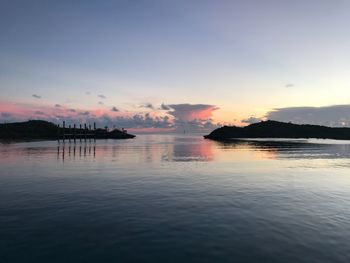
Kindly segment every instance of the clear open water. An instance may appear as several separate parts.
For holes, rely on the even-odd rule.
[[[180,135],[141,135],[132,140],[103,140],[95,142],[59,145],[55,142],[37,142],[0,145],[0,262],[192,262],[350,262],[350,142],[337,142],[328,140],[256,142],[249,141],[225,143],[204,140],[200,136]]]

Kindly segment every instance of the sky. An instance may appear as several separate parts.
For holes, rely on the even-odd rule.
[[[0,0],[0,122],[7,122],[31,119],[43,119],[59,123],[65,120],[72,123],[97,121],[98,125],[123,128],[140,132],[164,132],[185,130],[203,132],[224,125],[246,125],[250,123],[268,119],[335,126],[350,126],[350,2],[346,0],[239,0],[136,1],[31,1]]]

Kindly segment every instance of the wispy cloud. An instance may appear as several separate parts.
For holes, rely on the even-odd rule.
[[[286,88],[290,88],[296,86],[294,84],[290,83],[289,83],[285,85]]]
[[[155,108],[152,103],[145,103],[141,105],[140,104],[140,108],[142,108],[155,109]]]
[[[102,94],[99,94],[98,97],[102,99],[106,99],[106,96]]]
[[[159,109],[162,110],[170,110],[170,107],[163,103],[162,103]]]
[[[165,116],[155,116],[153,117],[148,113],[144,114],[137,114],[129,116],[122,116],[112,117],[107,115],[103,115],[99,120],[102,121],[108,125],[116,125],[117,127],[124,128],[137,128],[141,129],[146,128],[172,128],[173,124],[170,122],[169,117]]]
[[[250,124],[259,122],[263,120],[262,118],[259,118],[252,116],[246,119],[242,119],[241,122],[244,123]]]
[[[57,108],[61,107],[61,105],[59,104],[55,104],[56,109]]]
[[[34,94],[31,96],[37,99],[41,99],[42,97],[40,95]]]
[[[6,118],[8,118],[12,116],[13,115],[7,112],[2,112],[1,115],[1,117]]]

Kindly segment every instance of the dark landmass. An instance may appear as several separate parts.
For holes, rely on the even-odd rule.
[[[41,120],[31,120],[26,122],[8,123],[0,124],[0,140],[13,140],[20,141],[25,140],[57,140],[58,138],[62,139],[63,133],[63,128],[60,128],[56,125],[50,122],[45,121]],[[126,139],[133,138],[136,136],[127,133],[123,131],[116,129],[109,131],[105,129],[97,129],[94,131],[90,131],[82,129],[65,128],[66,139],[73,138],[75,133],[76,138],[84,138],[84,134],[86,133],[88,138],[105,139]]]
[[[333,139],[346,140],[350,140],[350,128],[333,128],[324,126],[303,124],[304,125],[274,121],[268,120],[270,121],[264,121],[257,123],[252,124],[245,127],[227,126],[222,127],[215,130],[208,135],[205,135],[204,138],[209,139],[218,140],[222,140],[242,138],[295,138],[293,139],[302,138]]]

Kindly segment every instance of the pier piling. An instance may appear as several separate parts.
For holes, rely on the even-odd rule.
[[[73,133],[74,135],[73,134],[74,138],[74,145],[76,142],[76,124],[74,124],[74,129]]]
[[[94,122],[94,130],[93,134],[94,138],[94,142],[96,142],[96,122]]]
[[[63,121],[63,144],[65,141],[65,121]]]

